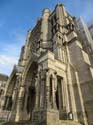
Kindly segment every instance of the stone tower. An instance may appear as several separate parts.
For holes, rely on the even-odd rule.
[[[43,125],[47,124],[48,125],[52,125],[52,124],[56,125],[65,124],[78,124],[80,123],[84,125],[93,125],[93,69],[91,61],[92,57],[85,51],[84,51],[82,43],[79,38],[78,32],[76,27],[75,18],[70,15],[62,4],[57,4],[54,11],[52,12],[48,9],[44,9],[42,15],[38,20],[36,25],[33,29],[28,31],[26,43],[22,48],[20,57],[18,65],[13,67],[14,68],[9,78],[6,89],[4,94],[5,98],[4,106],[2,104],[2,110],[10,110],[9,121],[22,121],[29,120],[33,123],[39,123]],[[89,55],[91,59],[90,61]]]

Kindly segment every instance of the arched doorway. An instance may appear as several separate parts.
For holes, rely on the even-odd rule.
[[[36,91],[35,84],[35,80],[37,73],[38,66],[36,62],[31,63],[31,66],[30,66],[26,76],[25,83],[26,81],[26,87],[27,85],[26,89],[27,87],[27,93],[25,95],[25,101],[24,106],[27,113],[27,119],[30,120],[32,119],[32,114],[35,107],[36,97]]]
[[[3,110],[7,110],[11,111],[12,110],[13,102],[14,104],[13,100],[14,102],[13,98],[13,94],[16,84],[16,75],[14,74],[12,79],[11,80],[8,84],[7,91],[5,95],[4,106],[3,105]]]
[[[33,87],[29,87],[28,92],[27,105],[27,112],[29,115],[29,120],[31,120],[32,116],[32,111],[34,110],[35,106],[36,95],[35,88]]]

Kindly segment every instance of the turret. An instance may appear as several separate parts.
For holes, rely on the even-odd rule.
[[[48,48],[48,31],[49,25],[48,18],[49,20],[50,10],[49,9],[45,9],[43,10],[42,19],[41,32],[41,49],[42,47],[45,51],[46,48]]]

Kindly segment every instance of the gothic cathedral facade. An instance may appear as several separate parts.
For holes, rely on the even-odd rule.
[[[25,45],[22,47],[20,57],[18,64],[14,66],[13,70],[8,80],[4,95],[4,100],[1,106],[2,110],[10,110],[9,121],[29,121],[35,122],[42,123],[49,125],[53,125],[51,124],[58,125],[63,121],[65,122],[69,121],[68,125],[69,124],[73,124],[93,125],[93,55],[93,51],[91,47],[87,48],[87,51],[84,47],[84,44],[77,30],[76,19],[68,13],[63,4],[57,4],[55,8],[52,12],[48,9],[44,9],[41,16],[38,20],[35,26],[32,30],[29,30],[27,36]]]

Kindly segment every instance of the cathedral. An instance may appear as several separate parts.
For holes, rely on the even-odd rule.
[[[82,39],[82,36],[78,29],[78,24],[76,18],[70,15],[70,14],[65,8],[63,4],[57,4],[54,10],[52,12],[47,8],[43,10],[42,15],[38,20],[34,28],[28,31],[25,45],[22,47],[20,57],[17,65],[15,65],[8,80],[5,90],[4,95],[4,99],[0,106],[3,111],[9,111],[8,120],[7,122],[12,122],[23,124],[24,121],[26,125],[30,124],[33,125],[93,125],[93,50],[90,44],[87,40]],[[89,46],[85,47],[86,42]]]

